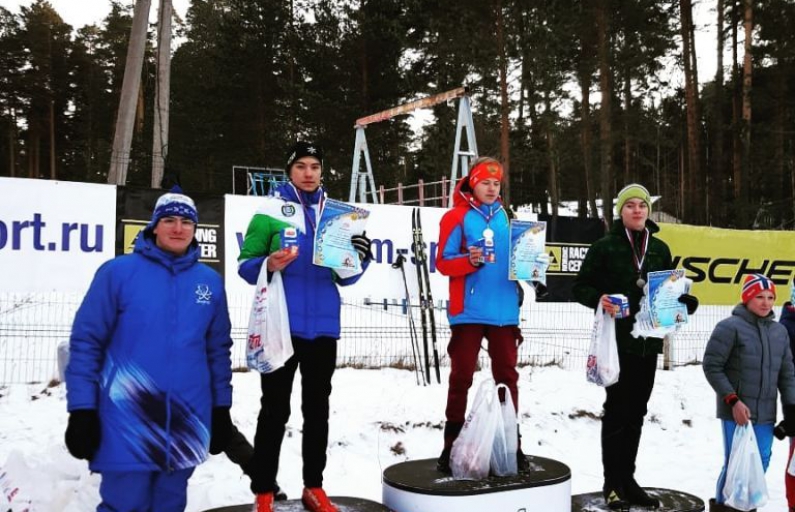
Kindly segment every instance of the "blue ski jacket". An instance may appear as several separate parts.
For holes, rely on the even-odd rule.
[[[253,217],[248,226],[238,261],[238,274],[250,284],[256,284],[265,256],[281,249],[281,231],[284,227],[295,226],[298,218],[304,218],[298,234],[298,258],[281,270],[287,305],[291,335],[310,340],[323,337],[340,338],[340,312],[341,300],[337,285],[344,286],[353,284],[359,280],[369,265],[369,259],[362,263],[363,271],[351,277],[339,278],[332,269],[313,264],[313,248],[316,226],[325,193],[322,187],[312,194],[300,192],[289,182],[277,188],[275,198],[264,198],[266,203]]]
[[[491,205],[481,204],[471,194],[460,191],[465,176],[457,185],[454,197],[454,207],[444,215],[440,223],[440,237],[435,266],[443,275],[450,276],[448,318],[450,325],[463,324],[480,324],[502,326],[518,325],[520,298],[516,282],[509,280],[509,260],[510,232],[508,215],[499,201]],[[485,263],[477,267],[470,264],[468,248],[484,238],[483,233],[489,227],[494,233],[494,244],[496,259],[495,263]]]
[[[232,398],[230,350],[232,343],[227,302],[221,276],[206,265],[198,263],[199,249],[195,240],[185,255],[177,257],[159,249],[149,231],[145,230],[137,239],[133,253],[110,260],[99,268],[75,317],[70,340],[70,360],[66,372],[67,410],[98,409],[101,426],[101,444],[90,465],[91,471],[163,471],[194,467],[206,459],[209,445],[212,407],[231,406]]]

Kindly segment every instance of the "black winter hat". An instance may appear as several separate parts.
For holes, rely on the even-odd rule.
[[[293,145],[288,154],[285,170],[289,173],[292,164],[297,160],[303,157],[309,156],[317,159],[320,163],[322,168],[323,162],[323,150],[321,146],[303,141],[298,141]]]

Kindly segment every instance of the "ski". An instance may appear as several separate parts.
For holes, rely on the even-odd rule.
[[[428,384],[421,369],[421,362],[419,359],[419,345],[417,332],[413,317],[412,307],[405,269],[405,258],[402,253],[398,253],[397,260],[392,264],[392,268],[400,269],[403,281],[405,293],[405,302],[409,325],[410,342],[411,344],[417,385],[420,385],[420,377],[424,386]]]
[[[430,384],[430,366],[428,330],[428,316],[426,313],[428,306],[424,289],[424,280],[422,268],[421,268],[424,257],[424,249],[422,246],[421,233],[419,223],[419,208],[414,208],[412,212],[412,231],[413,241],[412,248],[415,266],[417,274],[418,292],[423,343],[425,380]]]
[[[434,366],[437,383],[441,383],[439,361],[439,357],[437,347],[435,315],[435,307],[432,295],[428,258],[425,248],[423,237],[420,208],[415,208],[416,218],[417,245],[420,256],[417,263],[422,266],[423,282],[421,289],[424,295],[421,300],[425,305],[425,312],[430,333],[431,339],[431,344],[434,360]],[[431,380],[429,374],[427,379]]]

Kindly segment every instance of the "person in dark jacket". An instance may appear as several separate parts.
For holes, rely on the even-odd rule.
[[[186,507],[187,482],[195,467],[206,459],[208,451],[218,454],[227,444],[232,428],[229,410],[232,400],[230,348],[232,344],[227,303],[221,275],[199,261],[199,247],[194,238],[198,216],[194,202],[177,189],[158,198],[151,221],[136,240],[133,254],[116,257],[99,268],[74,319],[70,341],[70,359],[65,373],[69,416],[65,439],[68,450],[76,458],[89,460],[91,470],[101,473],[99,512],[180,511]]]
[[[294,354],[284,366],[270,373],[261,374],[261,406],[254,443],[254,456],[251,463],[252,491],[256,496],[255,512],[272,512],[281,446],[290,414],[290,400],[295,373],[300,365],[302,380],[302,410],[303,414],[302,447],[304,488],[302,498],[303,505],[312,512],[336,512],[337,508],[329,500],[322,486],[328,440],[329,399],[332,387],[331,382],[336,364],[337,343],[340,333],[340,297],[338,287],[354,284],[363,273],[342,276],[338,271],[314,265],[312,260],[315,232],[325,199],[325,191],[321,185],[323,153],[319,146],[305,142],[297,142],[288,153],[286,169],[290,181],[277,189],[274,197],[266,198],[249,224],[239,258],[238,274],[251,284],[255,284],[264,264],[269,272],[281,271],[287,305]],[[354,235],[351,240],[359,255],[364,271],[372,258],[369,239],[363,235]],[[298,250],[281,247],[281,230],[294,226],[298,231]]]
[[[450,456],[453,443],[464,425],[468,391],[472,384],[483,338],[487,339],[492,375],[497,384],[506,384],[510,392],[514,407],[518,411],[518,373],[516,369],[518,346],[522,340],[519,324],[520,295],[517,282],[509,280],[509,252],[510,238],[509,217],[503,206],[499,195],[503,173],[503,167],[494,158],[482,157],[474,161],[467,176],[458,182],[453,199],[455,205],[443,217],[440,223],[440,237],[435,266],[440,273],[450,277],[450,300],[448,308],[448,318],[452,331],[448,351],[451,363],[447,400],[443,450],[437,462],[437,470],[450,474]],[[493,263],[484,262],[484,248],[481,242],[490,240],[494,251]],[[528,463],[520,448],[516,456],[519,470],[527,469]]]
[[[624,294],[629,300],[630,316],[616,319],[615,324],[620,370],[618,382],[606,388],[601,437],[604,478],[603,494],[609,508],[624,508],[631,504],[652,507],[659,507],[659,501],[645,492],[634,477],[644,418],[647,413],[647,404],[653,388],[658,359],[663,347],[662,338],[634,338],[631,334],[635,314],[639,312],[648,272],[673,269],[672,256],[666,243],[655,237],[660,228],[648,218],[651,211],[651,198],[646,188],[638,184],[631,184],[620,190],[617,199],[617,211],[619,218],[615,220],[608,234],[589,248],[573,287],[574,298],[580,303],[595,310],[601,302],[605,313],[615,316],[618,308],[606,297],[611,294]],[[698,304],[697,298],[684,294],[679,300],[686,304],[690,313],[694,312]]]
[[[795,434],[795,367],[786,328],[775,321],[774,306],[776,291],[774,282],[762,274],[753,274],[745,278],[741,293],[742,303],[734,307],[731,315],[717,324],[707,344],[703,360],[703,370],[709,383],[716,393],[717,416],[721,421],[724,450],[724,464],[718,479],[715,499],[710,501],[710,512],[721,512],[734,509],[724,505],[723,491],[734,432],[737,426],[752,422],[764,470],[768,467],[771,455],[778,396],[780,391],[784,414],[784,431],[790,435]]]
[[[790,342],[790,348],[795,358],[795,282],[792,282],[790,301],[787,301],[782,308],[780,322],[787,330]],[[789,474],[785,468],[785,484],[787,501],[790,512],[795,512],[795,476]],[[795,437],[789,437],[789,452],[788,463],[792,458],[795,449]]]

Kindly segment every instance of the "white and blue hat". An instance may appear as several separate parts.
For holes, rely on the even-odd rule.
[[[153,228],[162,218],[171,216],[180,217],[191,220],[195,223],[198,223],[198,213],[194,202],[191,198],[184,194],[179,186],[175,185],[169,192],[163,195],[157,200],[151,221],[147,227]]]

